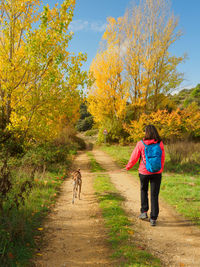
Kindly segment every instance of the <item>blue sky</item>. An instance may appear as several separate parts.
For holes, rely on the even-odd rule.
[[[106,26],[107,17],[111,16],[116,18],[124,15],[125,11],[133,1],[129,0],[76,0],[76,6],[73,20],[70,27],[74,34],[70,44],[70,50],[76,53],[81,52],[87,53],[88,59],[83,68],[84,70],[88,70],[92,61],[96,54],[104,31]],[[183,55],[186,52],[188,56],[187,61],[179,66],[178,70],[185,73],[185,79],[180,88],[190,88],[196,86],[200,81],[200,4],[200,0],[171,0],[172,4],[172,9],[179,18],[179,28],[183,30],[184,34],[175,44],[170,50],[174,55],[179,56]],[[62,4],[63,0],[43,0],[44,5],[48,2],[51,7],[56,3]]]

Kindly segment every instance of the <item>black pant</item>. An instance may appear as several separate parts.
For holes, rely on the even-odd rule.
[[[147,175],[139,174],[141,186],[141,213],[146,212],[149,210],[148,191],[148,186],[150,181],[151,189],[151,209],[150,218],[154,219],[155,220],[157,219],[159,212],[159,204],[158,199],[160,188],[161,180],[162,176],[161,174],[157,174]]]

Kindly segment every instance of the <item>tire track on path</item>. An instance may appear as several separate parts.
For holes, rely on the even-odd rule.
[[[111,157],[102,151],[95,149],[93,153],[98,163],[107,170],[112,182],[118,190],[126,199],[125,208],[136,223],[138,228],[135,237],[145,247],[153,254],[161,259],[164,263],[164,265],[171,267],[183,266],[192,267],[200,267],[200,229],[192,224],[190,221],[177,214],[172,208],[162,201],[160,201],[160,213],[156,227],[151,227],[148,222],[137,220],[140,210],[140,190],[139,179],[134,178],[131,174],[127,173],[119,168]]]
[[[94,176],[90,171],[88,158],[86,153],[80,153],[76,158],[74,164],[74,168],[80,168],[82,176],[83,183],[82,187],[81,200],[75,199],[75,205],[72,204],[72,185],[71,178],[67,179],[63,184],[60,196],[57,200],[54,210],[49,215],[44,224],[44,244],[46,244],[41,250],[40,252],[43,256],[35,258],[35,266],[40,267],[80,267],[109,266],[117,266],[110,258],[112,252],[108,245],[106,242],[106,232],[104,228],[100,210],[94,194],[93,183]]]

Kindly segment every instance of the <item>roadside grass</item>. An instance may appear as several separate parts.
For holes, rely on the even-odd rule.
[[[53,171],[43,174],[38,173],[34,180],[33,187],[29,195],[25,196],[25,204],[20,206],[19,208],[13,208],[9,211],[9,202],[4,206],[4,210],[0,217],[0,232],[1,236],[0,241],[0,266],[29,266],[31,258],[35,255],[38,257],[40,256],[40,248],[42,244],[41,236],[44,230],[42,226],[43,221],[48,212],[51,210],[54,205],[57,196],[59,195],[60,187],[67,175],[62,173],[64,172]],[[13,201],[11,195],[9,201]]]
[[[96,172],[96,176],[94,184],[95,191],[97,196],[104,220],[105,220],[105,224],[109,232],[108,234],[109,236],[108,241],[111,245],[114,251],[112,257],[119,260],[118,266],[141,266],[139,267],[147,266],[156,267],[161,266],[160,260],[156,258],[146,251],[141,247],[134,242],[134,227],[132,223],[129,219],[122,207],[122,205],[125,200],[110,181],[109,175],[102,173],[102,168],[96,161],[92,153],[89,153],[89,157],[91,161],[91,171]]]
[[[162,198],[168,203],[172,206],[181,214],[185,216],[189,219],[194,223],[200,226],[200,185],[199,164],[198,166],[195,164],[190,166],[191,173],[189,170],[181,174],[178,170],[182,170],[180,164],[175,164],[178,166],[174,167],[175,172],[168,171],[172,169],[167,167],[171,165],[169,156],[166,152],[166,161],[165,165],[166,167],[166,171],[164,171],[163,176],[160,193]],[[119,165],[119,166],[124,167],[128,162],[130,158],[132,151],[134,147],[123,146],[115,145],[109,146],[102,146],[101,149],[110,155]],[[132,172],[133,174],[138,176],[137,168],[138,170],[138,162],[134,167]]]
[[[161,187],[161,195],[165,200],[165,201],[171,205],[181,214],[185,216],[191,220],[191,221],[199,226],[200,226],[200,176],[183,175],[177,174],[164,174]]]
[[[107,152],[110,156],[112,156],[115,161],[117,162],[120,167],[125,167],[129,160],[132,152],[134,148],[134,146],[129,146],[111,145],[104,145],[100,147],[103,151]],[[130,170],[132,171],[136,173],[136,172],[138,168],[138,163]]]
[[[169,172],[184,173],[188,173],[194,175],[200,175],[200,142],[184,141],[185,142],[177,141],[178,142],[168,144],[166,147],[167,155],[170,159],[166,161],[165,169]]]

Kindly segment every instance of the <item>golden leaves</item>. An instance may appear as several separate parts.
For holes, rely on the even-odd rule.
[[[106,118],[106,117],[119,119],[119,120],[123,118],[125,113],[126,103],[128,96],[122,74],[123,68],[123,64],[121,59],[119,55],[116,50],[112,49],[108,49],[98,54],[92,64],[90,69],[95,81],[93,86],[90,91],[88,99],[89,106],[89,110],[94,117],[96,122],[103,122]]]
[[[122,67],[123,73],[127,80],[127,89],[130,94],[130,99],[131,104],[135,104],[142,99],[145,103],[145,110],[153,101],[153,110],[156,111],[159,103],[158,96],[161,92],[168,92],[179,85],[183,78],[182,73],[177,72],[177,67],[179,63],[183,62],[185,56],[180,57],[172,56],[168,52],[170,45],[176,41],[180,36],[180,32],[176,32],[177,23],[177,19],[171,14],[167,12],[168,8],[164,0],[143,0],[139,5],[129,9],[125,14],[124,17],[116,19],[112,17],[108,18],[108,24],[105,32],[103,36],[105,43],[104,50],[117,50],[123,62]],[[150,97],[154,95],[154,99]]]
[[[199,131],[197,128],[198,115],[195,121],[195,126],[192,125],[192,121],[185,118],[183,113],[180,114],[179,110],[169,113],[164,109],[173,110],[176,108],[172,101],[167,97],[167,93],[177,87],[183,79],[183,74],[177,71],[177,67],[185,58],[185,56],[178,57],[170,55],[169,50],[170,46],[181,36],[181,32],[176,30],[178,24],[178,20],[172,13],[168,12],[168,7],[164,0],[144,0],[128,10],[123,17],[116,19],[112,17],[108,18],[108,24],[105,32],[103,36],[103,45],[101,49],[97,54],[91,65],[90,70],[94,78],[94,84],[90,88],[88,97],[89,109],[95,120],[101,127],[109,121],[116,121],[124,125],[124,129],[131,135],[131,139],[135,141],[143,137],[143,126],[148,123],[154,123],[161,131],[161,135],[167,137],[173,135],[177,136],[182,132],[181,127],[182,122],[184,130],[188,127],[197,127],[195,132]],[[125,119],[132,120],[130,125],[124,124]],[[148,115],[142,113],[147,113]]]
[[[187,109],[183,110],[176,109],[170,113],[166,110],[159,110],[150,114],[145,114],[143,113],[140,117],[138,121],[133,121],[128,125],[124,123],[124,127],[130,135],[130,140],[137,141],[143,138],[145,125],[152,124],[156,126],[162,138],[169,139],[174,137],[179,138],[186,136],[191,132],[195,135],[199,135],[200,123],[200,110],[196,109],[196,111]]]
[[[61,127],[56,125],[60,123],[60,117],[65,116],[66,120],[73,124],[78,118],[78,114],[80,95],[77,89],[79,85],[83,86],[87,78],[86,74],[80,70],[82,62],[86,60],[86,55],[80,52],[77,57],[66,50],[72,35],[67,33],[69,22],[72,20],[75,1],[64,1],[60,8],[56,7],[51,9],[47,4],[41,16],[37,17],[38,8],[40,4],[39,0],[20,0],[12,2],[12,6],[5,5],[6,12],[2,13],[0,29],[0,69],[1,83],[0,92],[3,96],[0,103],[3,115],[5,113],[6,127],[7,129],[14,132],[29,133],[33,138],[46,140],[51,139],[56,137]],[[33,24],[41,18],[39,26]]]

